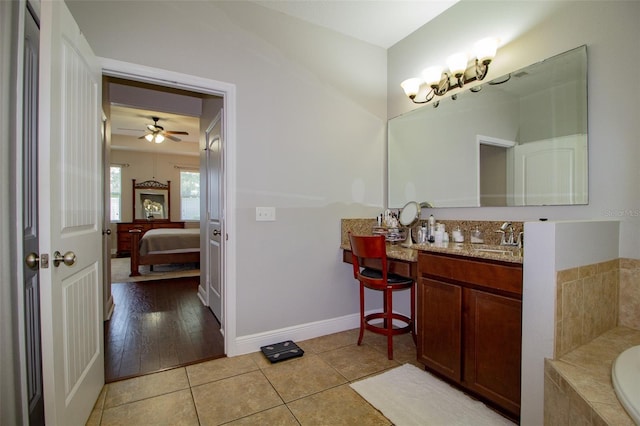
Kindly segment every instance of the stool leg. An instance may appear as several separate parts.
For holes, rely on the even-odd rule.
[[[392,300],[392,291],[384,290],[385,297],[384,297],[386,305],[385,307],[386,317],[387,344],[388,352],[388,359],[393,361],[393,336],[392,332],[393,328],[393,320],[392,313],[393,315]]]
[[[357,344],[361,345],[363,337],[365,326],[365,314],[364,291],[364,286],[362,282],[360,282],[360,327],[359,336]]]

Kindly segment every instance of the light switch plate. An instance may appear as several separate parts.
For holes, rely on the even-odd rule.
[[[256,221],[274,221],[276,220],[275,215],[275,207],[256,207]]]

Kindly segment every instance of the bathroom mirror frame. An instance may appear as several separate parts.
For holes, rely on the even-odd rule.
[[[411,200],[420,200],[434,207],[452,207],[574,205],[588,204],[587,81],[587,46],[576,48],[475,86],[452,97],[444,96],[423,106],[388,121],[388,208],[398,208]],[[498,184],[489,185],[492,180]]]
[[[133,192],[133,198],[132,202],[134,222],[160,221],[170,222],[170,180],[166,184],[154,180],[150,180],[138,183],[136,183],[136,179],[132,179]],[[145,198],[161,206],[161,210],[156,212],[145,212],[144,202]]]

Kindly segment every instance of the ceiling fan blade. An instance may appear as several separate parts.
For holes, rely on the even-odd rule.
[[[147,136],[145,133],[145,135],[138,137],[138,139],[143,139]]]
[[[180,142],[181,140],[181,139],[171,135],[165,134],[165,137],[175,142]]]
[[[183,135],[187,135],[190,133],[183,131],[164,131],[165,134]]]

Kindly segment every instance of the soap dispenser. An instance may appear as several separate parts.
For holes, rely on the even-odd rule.
[[[483,236],[481,231],[478,226],[471,232],[470,239],[471,243],[476,244],[480,244],[484,243]]]

